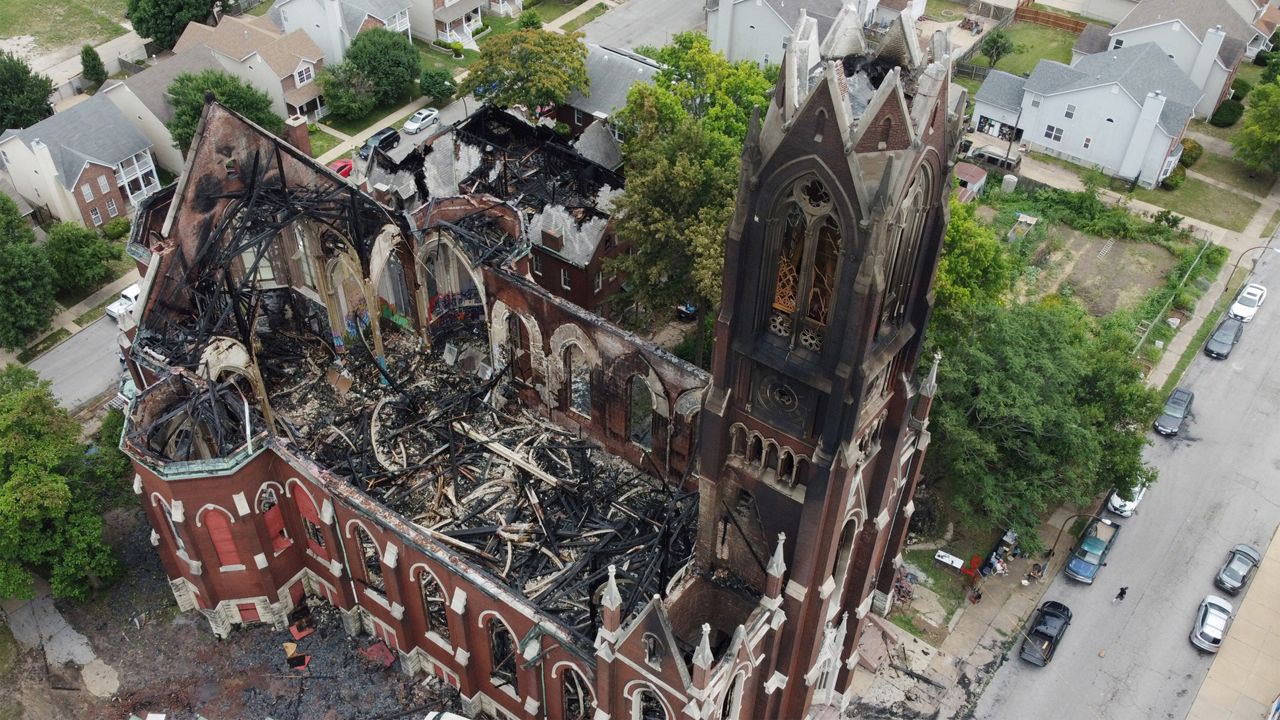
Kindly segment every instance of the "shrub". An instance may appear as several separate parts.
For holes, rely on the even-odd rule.
[[[1183,149],[1179,162],[1182,166],[1189,167],[1193,166],[1204,153],[1204,149],[1202,145],[1193,139],[1189,138],[1184,138],[1181,142]]]
[[[1186,168],[1178,164],[1173,170],[1161,183],[1161,187],[1167,190],[1175,190],[1184,184],[1186,180]]]
[[[108,222],[102,227],[101,231],[104,237],[111,241],[117,241],[123,239],[129,234],[131,227],[131,223],[128,217],[121,216],[113,219]]]
[[[1253,84],[1244,79],[1236,77],[1233,81],[1231,87],[1234,99],[1242,101],[1246,98],[1253,88]]]
[[[431,98],[439,100],[450,98],[457,89],[450,73],[445,70],[424,68],[420,80],[420,86],[423,94]]]
[[[521,29],[542,29],[542,22],[540,16],[535,12],[526,9],[519,17],[517,26]]]
[[[1253,60],[1253,64],[1262,67],[1266,67],[1273,53],[1268,51],[1259,51]],[[526,3],[525,7],[528,7],[528,3]]]
[[[443,39],[438,38],[434,40],[433,39],[432,44],[443,49],[451,49],[452,43]]]
[[[542,0],[525,0],[522,5],[524,9],[529,9],[541,4]]]
[[[556,122],[554,128],[555,132],[563,137],[567,137],[571,133],[571,129],[569,125],[563,122]]]
[[[1219,127],[1229,127],[1235,124],[1240,118],[1244,111],[1244,105],[1236,99],[1225,99],[1209,120],[1210,124]]]
[[[453,52],[455,58],[462,58],[465,47],[462,42],[457,41],[449,43],[449,47]]]

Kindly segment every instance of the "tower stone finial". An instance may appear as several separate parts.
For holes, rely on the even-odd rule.
[[[921,395],[931,398],[935,396],[937,389],[937,375],[942,355],[941,350],[935,350],[931,368],[927,376],[920,389]]]
[[[704,623],[702,627],[701,639],[693,656],[693,662],[696,668],[708,669],[713,661],[709,639],[711,628],[710,624]]]
[[[779,532],[776,547],[767,567],[767,574],[771,577],[781,578],[785,574],[786,568],[784,557],[784,546],[786,538],[785,532]]]
[[[605,590],[602,597],[602,603],[603,607],[613,610],[617,610],[621,607],[622,601],[616,583],[616,566],[611,563],[608,567],[608,579]]]

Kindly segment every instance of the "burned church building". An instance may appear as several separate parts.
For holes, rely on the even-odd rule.
[[[612,324],[539,277],[539,251],[591,267],[609,240],[608,204],[620,181],[610,171],[575,160],[488,109],[450,131],[455,172],[446,182],[417,182],[418,205],[367,194],[217,103],[207,106],[179,182],[141,207],[129,245],[145,267],[142,298],[127,325],[129,365],[142,391],[129,407],[122,443],[178,606],[202,614],[219,637],[256,622],[281,628],[306,597],[336,608],[348,633],[384,640],[405,673],[433,673],[457,687],[469,708],[501,719],[644,720],[836,717],[847,704],[866,613],[888,611],[924,449],[935,371],[917,372],[946,217],[947,187],[965,97],[949,85],[949,49],[942,35],[922,43],[906,19],[870,39],[852,14],[842,14],[819,45],[813,21],[805,18],[789,48],[773,98],[753,122],[744,153],[737,209],[729,230],[712,372],[707,374]]]

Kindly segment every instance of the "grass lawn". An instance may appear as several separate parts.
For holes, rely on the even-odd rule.
[[[579,16],[564,24],[561,28],[567,33],[576,31],[607,12],[609,8],[605,3],[597,3],[596,5]]]
[[[1266,197],[1277,179],[1274,174],[1253,172],[1236,159],[1207,152],[1188,170],[1208,176],[1231,185],[1256,196]]]
[[[464,49],[463,58],[455,59],[450,52],[441,52],[432,48],[429,44],[415,39],[414,44],[418,51],[424,68],[446,70],[452,74],[459,70],[467,67],[478,59],[481,54],[477,51]]]
[[[124,18],[126,0],[6,0],[0,3],[0,37],[32,36],[39,50],[47,50],[68,45],[80,46],[85,43],[95,43],[123,35],[126,30],[119,24]]]
[[[1277,210],[1272,216],[1263,233],[1263,237],[1269,237],[1280,225],[1280,210]]]
[[[365,116],[352,120],[341,120],[331,115],[325,118],[325,124],[349,136],[354,136],[368,128],[374,123],[409,101],[404,102],[377,106]]]
[[[1264,68],[1256,65],[1250,60],[1243,58],[1238,68],[1236,77],[1245,80],[1255,87],[1261,83],[1261,78]]]
[[[94,322],[105,314],[106,307],[113,302],[118,299],[118,296],[110,296],[104,300],[95,307],[78,316],[73,322],[83,328]]]
[[[342,141],[337,137],[318,128],[309,129],[309,136],[311,147],[311,153],[313,158],[318,158],[339,144]]]
[[[1071,50],[1077,38],[1075,34],[1065,31],[1024,22],[1017,22],[1008,26],[1007,31],[1014,44],[1022,47],[1022,51],[1006,56],[998,62],[995,68],[1016,75],[1031,72],[1040,59],[1054,60],[1067,64],[1071,59]],[[979,52],[983,62],[988,62],[986,56]]]
[[[952,82],[968,89],[970,101],[973,99],[981,85],[983,81],[958,75],[953,75]]]
[[[1228,140],[1234,132],[1239,123],[1237,125],[1226,128],[1222,128],[1212,125],[1205,121],[1197,119],[1193,119],[1189,126],[1190,130],[1224,140]]]
[[[572,0],[568,2],[561,2],[558,0],[545,0],[531,9],[540,17],[544,24],[553,21],[579,5],[584,0]]]
[[[1173,212],[1239,232],[1243,231],[1260,206],[1259,202],[1237,193],[1222,189],[1193,177],[1188,177],[1185,183],[1174,192],[1160,189],[1149,190],[1140,186],[1133,193],[1135,198],[1167,209]]]
[[[37,342],[19,352],[17,358],[20,363],[27,363],[37,358],[67,338],[71,336],[70,332],[64,328],[58,328],[57,330],[42,338]]]
[[[1233,272],[1220,296],[1185,349],[1161,389],[1161,396],[1166,397],[1177,387],[1184,373],[1194,359],[1201,351],[1209,335],[1216,326],[1220,317],[1249,273],[1247,267],[1238,267]]]
[[[274,4],[275,0],[264,0],[248,11],[248,14],[256,16],[262,16],[266,14]]]
[[[962,3],[954,2],[947,0],[926,0],[926,15],[933,19],[942,22],[958,21],[963,18],[967,10],[967,5]]]

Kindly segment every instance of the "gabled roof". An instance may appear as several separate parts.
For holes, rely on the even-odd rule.
[[[1220,25],[1227,36],[1217,56],[1229,70],[1243,55],[1245,46],[1260,31],[1251,25],[1225,0],[1141,0],[1112,30],[1111,35],[1178,20],[1190,30],[1198,40],[1203,41],[1207,30]]]
[[[1105,51],[1110,46],[1110,28],[1094,24],[1088,24],[1084,28],[1073,47],[1073,51],[1085,54],[1092,54]]]
[[[587,44],[586,68],[589,79],[589,96],[575,90],[568,97],[565,104],[598,117],[607,117],[625,106],[628,93],[633,84],[650,82],[660,67],[655,61],[627,51]]]
[[[169,87],[177,76],[184,73],[197,73],[207,70],[222,70],[223,66],[219,63],[211,49],[204,45],[197,45],[173,56],[162,60],[138,73],[123,80],[122,84],[129,88],[140,101],[163,123],[167,123],[172,119],[173,110],[168,100],[167,93]]]
[[[104,94],[97,94],[84,101],[51,116],[25,129],[5,131],[0,137],[0,143],[16,137],[29,148],[34,141],[41,141],[48,147],[63,186],[68,189],[73,188],[86,164],[91,163],[112,167],[133,155],[151,147],[152,143],[139,131],[128,120]]]
[[[974,96],[975,102],[981,102],[1014,111],[1018,110],[1021,105],[1026,79],[1003,71],[991,70]]]
[[[623,160],[620,145],[611,131],[598,121],[590,125],[584,130],[576,141],[572,143],[572,147],[584,158],[611,170],[615,170],[621,166]]]
[[[1203,93],[1155,43],[1143,43],[1083,57],[1072,67],[1053,61],[1041,60],[1025,83],[1026,91],[1050,95],[1110,84],[1118,84],[1141,106],[1149,93],[1159,92],[1167,98],[1158,123],[1166,133],[1176,137],[1184,128]]]
[[[197,23],[189,23],[173,50],[180,54],[199,45],[203,45],[236,61],[242,61],[254,53],[258,53],[277,76],[282,78],[291,74],[296,70],[301,61],[318,62],[323,58],[323,52],[305,32],[299,29],[284,35],[267,29],[268,24],[263,22],[252,22],[231,16],[225,16],[215,28]]]
[[[801,11],[806,11],[809,16],[817,20],[820,37],[824,37],[844,4],[843,0],[734,0],[735,4],[743,2],[765,3],[782,19],[787,28],[794,30],[797,26]],[[718,11],[720,0],[707,0],[706,6],[708,11]]]
[[[342,16],[344,28],[349,38],[353,39],[359,32],[362,25],[367,17],[371,16],[387,22],[400,11],[409,10],[410,0],[338,0]]]

